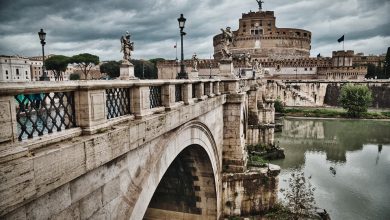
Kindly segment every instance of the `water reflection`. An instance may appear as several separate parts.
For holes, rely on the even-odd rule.
[[[282,167],[279,184],[281,188],[287,188],[285,181],[293,170],[304,171],[306,176],[312,176],[312,184],[316,187],[315,196],[318,206],[327,210],[333,219],[387,219],[390,214],[390,126],[390,122],[384,121],[361,120],[285,119],[283,131],[275,135],[275,139],[285,149],[286,159],[274,162]]]
[[[308,151],[314,151],[325,152],[327,160],[337,163],[346,163],[346,152],[361,150],[364,143],[379,144],[390,143],[390,122],[384,121],[358,120],[333,120],[313,119],[309,120],[303,119],[289,119],[287,120],[283,120],[283,129],[282,133],[275,134],[275,139],[283,148],[286,144],[293,147],[291,148],[287,148],[286,151],[294,151],[292,152],[287,152],[294,158],[288,158],[283,162],[285,167],[298,167],[304,163],[304,153]]]

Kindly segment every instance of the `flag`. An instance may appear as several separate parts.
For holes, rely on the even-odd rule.
[[[337,40],[339,43],[344,41],[344,35]]]

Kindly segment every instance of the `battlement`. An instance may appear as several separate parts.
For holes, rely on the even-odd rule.
[[[260,11],[254,12],[250,11],[249,13],[242,13],[242,17],[243,19],[250,18],[275,18],[274,15],[274,11]]]
[[[333,51],[332,53],[332,57],[353,57],[354,55],[354,51],[352,50],[348,50],[346,51],[343,50],[339,51]]]
[[[367,67],[365,66],[359,66],[353,67],[347,66],[344,66],[340,67],[333,67],[319,68],[320,71],[333,72],[362,72],[367,71]]]

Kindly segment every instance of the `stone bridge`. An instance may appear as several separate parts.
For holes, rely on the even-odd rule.
[[[231,79],[221,80],[211,79],[207,80],[89,81],[6,83],[0,84],[0,219],[214,219],[220,219],[227,216],[260,214],[272,207],[276,201],[279,167],[271,165],[267,168],[247,168],[247,157],[246,144],[273,144],[274,115],[273,98],[266,95],[266,83],[260,80],[242,79]]]

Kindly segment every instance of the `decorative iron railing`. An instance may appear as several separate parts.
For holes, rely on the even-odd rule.
[[[150,97],[149,95],[150,101],[150,109],[162,106],[161,88],[161,86],[151,86],[149,87],[150,91]]]
[[[183,101],[182,94],[182,85],[175,85],[175,102],[178,102]]]
[[[73,92],[53,92],[49,93],[21,94],[15,96],[17,103],[16,115],[17,123],[18,140],[28,139],[50,133],[57,132],[74,127],[75,127],[75,117],[74,94]]]
[[[118,117],[130,114],[130,100],[129,89],[127,88],[112,88],[110,89],[106,89],[106,99],[107,115],[107,119],[115,118]]]

